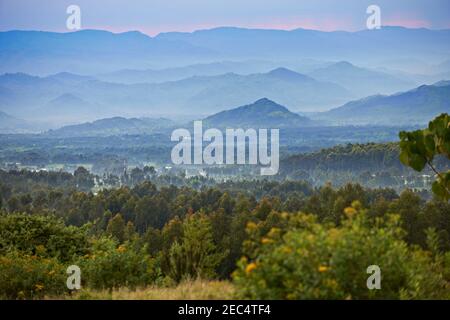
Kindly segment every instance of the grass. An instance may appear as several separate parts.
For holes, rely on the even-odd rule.
[[[183,282],[174,287],[160,287],[154,286],[133,290],[126,288],[121,288],[113,291],[105,290],[95,290],[83,289],[69,297],[61,297],[65,299],[98,300],[185,300],[211,300],[232,299],[234,295],[234,287],[229,281],[217,281],[193,280]]]

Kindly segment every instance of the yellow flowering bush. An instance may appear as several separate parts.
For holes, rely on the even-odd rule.
[[[52,215],[31,215],[23,213],[16,213],[12,214],[0,214],[0,254],[4,253],[13,248],[30,255],[37,255],[41,257],[48,257],[57,258],[60,262],[68,263],[76,256],[85,254],[88,249],[88,238],[86,228],[79,228],[72,226],[66,226],[62,220]]]
[[[346,218],[339,227],[317,223],[313,216],[302,214],[293,215],[288,227],[281,230],[271,230],[260,238],[250,235],[252,244],[246,244],[245,248],[251,248],[251,252],[245,252],[249,258],[243,258],[238,264],[238,268],[233,274],[233,280],[236,285],[239,298],[262,299],[369,299],[450,298],[449,264],[444,263],[444,259],[417,248],[408,246],[402,239],[404,235],[398,216],[391,216],[385,221],[380,220],[370,221],[359,203],[354,203],[351,208],[345,210]],[[381,268],[381,289],[368,290],[367,279],[372,275],[367,273],[367,268],[373,264]],[[252,229],[254,235],[259,233]]]
[[[14,250],[0,255],[0,299],[29,299],[40,298],[51,295],[59,295],[67,291],[66,284],[66,277],[64,268],[55,258],[46,258],[36,255],[30,255]]]
[[[116,240],[108,238],[102,238],[93,240],[91,253],[81,258],[76,264],[80,266],[82,273],[82,286],[96,289],[117,288],[121,286],[133,287],[149,285],[155,278],[155,274],[154,261],[149,257],[144,248],[140,250],[135,249],[130,243],[123,244],[118,246]]]

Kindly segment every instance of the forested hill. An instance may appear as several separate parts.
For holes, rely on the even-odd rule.
[[[312,125],[312,121],[305,117],[299,115],[290,111],[285,107],[277,103],[266,98],[262,98],[251,104],[228,110],[217,113],[204,119],[204,122],[209,126],[221,128],[225,127],[254,128],[259,128],[276,127],[280,128],[293,127],[299,127]]]
[[[400,170],[409,170],[402,165],[399,159],[399,147],[398,143],[386,143],[382,144],[376,143],[369,143],[365,144],[352,144],[340,145],[311,153],[304,153],[291,156],[281,160],[280,168],[283,175],[288,175],[297,170],[303,170],[307,171],[314,170],[337,171],[350,171],[355,172],[389,170],[395,169]],[[441,168],[448,167],[448,161],[438,157],[435,161],[437,167]]]

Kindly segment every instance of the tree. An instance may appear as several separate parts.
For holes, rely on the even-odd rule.
[[[410,190],[403,191],[398,199],[392,202],[388,212],[392,213],[399,214],[401,218],[401,223],[402,227],[406,232],[407,234],[405,238],[409,244],[410,243],[419,244],[423,246],[425,245],[425,236],[424,229],[421,222],[421,212],[423,212],[422,201],[420,197],[416,194]]]
[[[189,215],[184,221],[183,226],[183,234],[182,243],[174,242],[169,250],[170,268],[170,276],[174,281],[179,281],[185,278],[213,278],[216,274],[215,269],[220,263],[225,254],[218,251],[213,240],[213,235],[210,221],[205,215],[201,214]]]
[[[108,225],[106,231],[107,233],[117,239],[120,243],[124,241],[125,239],[125,231],[126,227],[125,222],[121,215],[117,213],[114,217],[109,220]]]
[[[137,234],[135,230],[134,224],[130,221],[128,221],[125,228],[124,233],[124,239],[127,241],[131,241],[136,238]]]
[[[15,196],[11,196],[7,203],[8,204],[8,208],[10,212],[15,212],[19,211],[20,206],[19,201],[19,199]]]
[[[417,171],[422,171],[427,166],[436,174],[437,178],[432,186],[432,190],[435,195],[440,198],[448,201],[450,198],[450,169],[446,172],[440,172],[433,166],[433,159],[440,154],[450,160],[450,116],[447,114],[442,114],[430,122],[428,128],[423,130],[418,130],[410,132],[403,131],[399,133],[401,150],[400,157],[401,162]]]
[[[86,190],[90,190],[94,185],[94,180],[92,176],[89,172],[88,170],[83,167],[78,167],[74,172],[74,176],[76,183],[78,187]]]

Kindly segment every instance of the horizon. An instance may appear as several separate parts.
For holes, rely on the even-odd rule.
[[[77,5],[81,12],[81,28],[107,30],[114,33],[122,33],[128,30],[137,30],[152,37],[163,32],[192,32],[196,30],[213,29],[222,26],[238,26],[242,28],[254,29],[289,30],[302,29],[324,31],[345,31],[352,32],[364,29],[368,15],[366,11],[369,6],[374,4],[380,7],[383,26],[400,26],[410,28],[424,28],[435,30],[450,29],[450,3],[445,0],[438,0],[428,3],[418,0],[401,0],[393,2],[388,0],[378,0],[376,4],[368,0],[344,0],[337,3],[333,0],[324,0],[311,2],[284,0],[279,1],[269,0],[262,4],[256,0],[239,1],[235,0],[209,2],[204,0],[192,0],[188,2],[177,0],[170,1],[154,0],[149,4],[146,0],[131,0],[124,8],[120,0],[111,0],[106,4],[94,1],[80,0],[74,3],[68,0],[57,1],[43,0],[31,2],[24,0],[1,0],[0,5],[0,31],[11,30],[45,30],[51,32],[61,32],[66,30],[67,8],[71,5]]]
[[[301,27],[290,29],[264,28],[226,25],[197,29],[190,31],[182,31],[176,30],[162,31],[153,35],[140,30],[134,29],[119,31],[105,29],[91,28],[83,28],[79,30],[64,30],[58,31],[39,29],[16,29],[0,30],[0,33],[15,32],[40,32],[47,33],[66,34],[91,31],[97,31],[110,33],[116,35],[131,33],[139,33],[147,36],[151,38],[157,38],[159,35],[172,33],[187,34],[192,34],[197,32],[210,31],[221,29],[257,30],[258,31],[270,31],[291,32],[301,30],[328,33],[337,33],[341,32],[346,33],[357,33],[367,31],[367,28],[363,28],[358,30],[334,30],[330,31],[317,29],[310,29]],[[450,31],[450,26],[446,28],[437,29],[425,27],[411,27],[399,25],[382,25],[379,30],[392,28],[393,29],[397,28],[411,30],[445,31]]]

